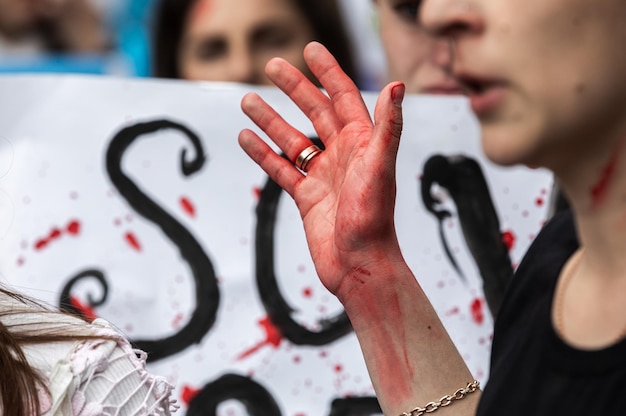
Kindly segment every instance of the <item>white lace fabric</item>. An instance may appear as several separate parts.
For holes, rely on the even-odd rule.
[[[168,416],[178,408],[171,396],[173,388],[165,378],[150,374],[146,369],[146,353],[133,349],[129,342],[105,320],[97,319],[89,325],[70,316],[51,313],[36,313],[15,314],[4,319],[2,323],[16,326],[36,322],[36,326],[41,328],[69,326],[75,329],[79,326],[81,333],[95,336],[86,340],[53,342],[23,346],[28,363],[41,374],[47,382],[48,392],[40,391],[41,412],[43,416]],[[0,295],[0,307],[22,309],[24,305],[18,305],[13,300]],[[2,406],[0,402],[0,415]]]
[[[106,321],[98,319],[91,324],[97,336],[107,337],[87,340],[76,344],[65,358],[58,361],[51,372],[49,380],[50,398],[42,403],[49,404],[49,409],[42,409],[45,416],[119,416],[168,415],[177,408],[170,399],[172,387],[164,378],[151,375],[145,370],[146,354],[132,348],[127,340],[109,326]]]

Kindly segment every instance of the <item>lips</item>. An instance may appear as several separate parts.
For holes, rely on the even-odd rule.
[[[465,90],[461,84],[457,82],[440,82],[442,83],[437,83],[423,87],[421,91],[422,94],[443,95],[463,95]]]
[[[464,88],[464,93],[470,100],[471,107],[475,114],[480,117],[484,117],[496,110],[504,98],[505,89],[505,85],[502,81],[495,79],[464,74],[459,74],[457,79],[461,82]]]

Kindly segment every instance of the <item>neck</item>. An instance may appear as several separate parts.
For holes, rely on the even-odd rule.
[[[626,282],[626,257],[624,253],[626,249],[626,136],[620,136],[620,140],[614,140],[605,146],[597,146],[589,152],[579,161],[555,173],[563,190],[567,196],[573,209],[581,245],[585,249],[583,262],[587,271],[601,279],[622,279]]]

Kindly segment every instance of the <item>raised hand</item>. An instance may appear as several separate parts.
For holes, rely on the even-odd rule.
[[[306,47],[304,54],[307,63],[329,95],[324,94],[300,72],[283,59],[276,58],[267,63],[266,72],[269,78],[292,99],[310,120],[326,149],[311,159],[304,174],[294,164],[299,154],[312,144],[308,138],[289,124],[255,93],[249,93],[242,101],[243,111],[283,150],[289,160],[283,158],[272,150],[259,136],[250,130],[243,130],[239,136],[239,142],[248,155],[275,181],[293,197],[302,217],[310,250],[319,276],[327,288],[342,300],[352,291],[351,287],[370,277],[369,265],[381,252],[400,256],[394,226],[395,182],[395,164],[402,126],[401,102],[404,94],[404,86],[400,83],[389,84],[381,93],[375,108],[373,122],[356,86],[342,70],[329,52],[321,44],[313,42]]]

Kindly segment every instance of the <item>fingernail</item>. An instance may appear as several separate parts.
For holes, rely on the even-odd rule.
[[[401,106],[405,93],[405,86],[402,82],[392,88],[391,91],[391,98],[394,104],[398,106]]]

